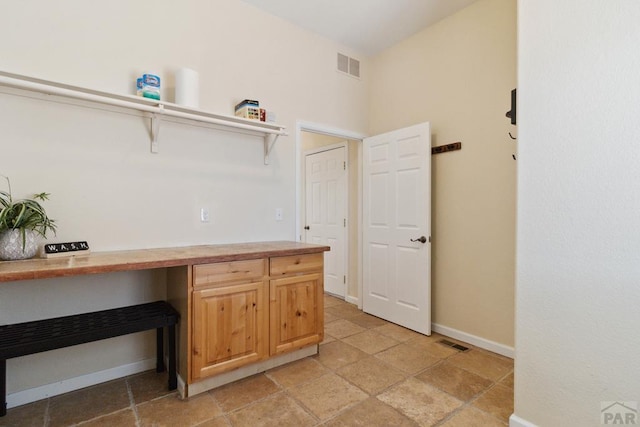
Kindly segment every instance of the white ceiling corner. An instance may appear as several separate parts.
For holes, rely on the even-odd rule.
[[[387,48],[475,2],[477,0],[241,0],[264,11],[353,49],[366,55],[373,55]]]

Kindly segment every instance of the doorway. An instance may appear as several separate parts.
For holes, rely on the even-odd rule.
[[[359,264],[361,212],[359,202],[361,195],[360,183],[361,169],[359,158],[361,158],[361,141],[364,135],[312,123],[298,122],[297,128],[296,151],[297,174],[296,187],[297,200],[296,209],[296,236],[299,241],[314,243],[314,227],[310,226],[310,230],[305,230],[307,217],[308,191],[306,181],[307,155],[324,152],[340,146],[345,148],[345,163],[346,181],[343,185],[346,216],[342,217],[342,224],[344,233],[343,248],[326,254],[325,287],[329,293],[333,294],[361,308],[362,304],[359,290],[362,286],[360,278]],[[341,261],[336,263],[344,265],[344,273],[337,273],[331,266],[334,260],[329,258],[340,255]],[[327,241],[321,244],[332,246]]]
[[[344,299],[346,295],[346,269],[348,257],[345,250],[347,231],[348,193],[347,178],[348,174],[347,165],[347,141],[341,143],[304,151],[305,161],[305,208],[303,242],[330,246],[331,250],[325,254],[324,273],[324,288],[326,292]]]
[[[347,234],[344,250],[346,273],[345,301],[356,304],[359,309],[363,309],[364,294],[368,293],[379,299],[382,294],[378,289],[364,288],[363,275],[371,276],[371,270],[366,275],[363,269],[365,264],[371,266],[371,259],[368,263],[362,258],[365,251],[363,238],[365,223],[363,216],[363,174],[364,144],[365,136],[316,124],[298,122],[296,132],[296,192],[297,196],[296,213],[296,236],[299,241],[305,241],[306,197],[305,172],[306,163],[305,151],[317,150],[322,151],[333,145],[346,143],[348,148],[347,168],[349,172],[347,196],[348,201]],[[405,288],[393,293],[393,300],[398,300],[411,320],[407,321],[406,315],[391,316],[390,320],[426,334],[430,334],[430,273],[416,270],[414,277],[427,278],[428,283],[419,285],[420,293],[418,305],[406,304],[412,300]],[[399,154],[401,158],[414,158],[410,149],[415,146],[414,136],[400,135],[401,143]],[[411,238],[430,236],[428,214],[415,212],[418,216],[423,217],[428,226],[415,228],[410,226],[412,233]],[[415,245],[423,248],[418,251],[408,248],[403,248],[403,255],[410,252],[417,254],[427,251],[430,257],[430,238],[425,237],[425,241]],[[416,257],[415,265],[430,268],[430,261],[418,261]],[[430,164],[430,151],[417,155]],[[401,197],[403,206],[414,199],[410,197]],[[404,173],[400,182],[412,182],[405,179],[411,174]],[[387,316],[390,312],[388,308],[376,315]],[[423,200],[430,200],[430,195],[418,196]],[[429,147],[431,142],[427,141],[423,147]],[[427,181],[421,180],[426,184],[426,188],[431,188]],[[392,133],[404,132],[407,130],[397,130]],[[404,191],[400,194],[408,195],[409,191]],[[429,138],[430,134],[428,129],[425,135]],[[426,213],[431,211],[425,206]],[[411,212],[403,208],[403,212]],[[410,258],[402,257],[406,261]]]

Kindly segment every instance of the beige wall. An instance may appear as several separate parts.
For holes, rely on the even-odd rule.
[[[433,245],[432,249],[433,321],[437,324],[508,346],[514,346],[515,181],[516,163],[511,157],[516,148],[506,133],[516,130],[504,115],[510,107],[510,90],[516,87],[516,0],[480,0],[467,8],[372,58],[370,117],[370,134],[376,134],[428,120],[432,127],[432,142],[434,146],[461,141],[463,150],[432,156]]]
[[[234,104],[244,98],[254,98],[273,111],[292,136],[278,138],[268,167],[263,165],[261,141],[256,137],[177,123],[162,124],[159,154],[149,154],[149,121],[138,114],[116,108],[105,109],[0,89],[0,173],[11,176],[16,197],[43,190],[53,194],[47,207],[60,226],[55,241],[88,240],[94,251],[147,247],[295,238],[295,125],[299,119],[361,134],[373,134],[425,120],[431,120],[435,145],[461,139],[464,150],[434,157],[434,320],[440,324],[505,344],[512,344],[514,170],[513,145],[505,134],[511,129],[504,115],[509,103],[508,91],[515,86],[515,3],[507,0],[483,0],[376,57],[373,68],[368,58],[235,0],[186,0],[179,3],[114,0],[97,6],[81,0],[65,0],[55,3],[27,0],[8,4],[0,15],[0,69],[117,93],[133,93],[135,76],[148,69],[159,73],[163,79],[163,98],[173,100],[173,74],[178,67],[188,66],[200,72],[200,107],[219,113],[231,113]],[[40,283],[0,283],[0,324],[143,302],[163,297],[165,283],[157,271],[91,277],[87,280],[52,279]],[[107,342],[92,343],[77,351],[67,349],[8,361],[8,397],[19,391],[123,366],[136,368],[138,362],[153,358],[153,340],[132,336],[117,338],[119,345]],[[336,51],[361,58],[361,81],[335,72]],[[209,207],[212,221],[203,225],[198,219],[200,207]],[[284,209],[284,221],[275,222],[275,208]],[[358,294],[350,280],[349,295]]]
[[[116,0],[99,4],[78,0],[64,0],[53,3],[30,0],[6,3],[0,16],[0,69],[106,91],[133,94],[136,74],[152,69],[163,77],[163,98],[173,100],[173,74],[178,67],[188,66],[200,72],[200,108],[229,115],[235,103],[245,98],[259,99],[265,107],[276,112],[278,123],[286,126],[291,136],[278,138],[268,166],[264,166],[262,140],[254,136],[164,121],[160,131],[158,155],[149,153],[149,120],[128,110],[52,100],[0,88],[0,173],[11,177],[15,196],[44,191],[52,193],[47,209],[60,226],[56,242],[87,240],[93,251],[243,241],[295,239],[295,121],[309,120],[364,133],[367,127],[367,59],[362,57],[363,75],[361,81],[335,72],[336,52],[362,56],[237,0],[189,0],[174,2]],[[39,283],[0,283],[0,324],[137,303],[164,297],[164,283],[149,273],[129,273],[72,280],[54,279]],[[117,346],[107,341],[31,357],[8,360],[8,397],[15,392],[122,366],[137,368],[136,363],[153,358],[153,339],[145,341],[133,336],[119,338]],[[211,222],[203,225],[199,220],[200,207],[210,208]],[[283,208],[284,221],[275,221],[275,208]]]

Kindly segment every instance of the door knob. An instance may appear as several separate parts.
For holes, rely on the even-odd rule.
[[[427,238],[424,236],[422,236],[416,239],[410,239],[411,242],[419,242],[423,243],[423,244],[427,242]]]
[[[310,226],[305,226],[304,229],[306,230],[310,230]]]

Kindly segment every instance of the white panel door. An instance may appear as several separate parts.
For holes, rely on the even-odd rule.
[[[364,139],[363,144],[363,311],[419,332],[429,335],[431,331],[430,235],[431,207],[430,159],[431,155],[430,128],[429,122]]]
[[[346,240],[346,188],[347,182],[346,169],[346,147],[340,147],[306,156],[305,167],[306,208],[305,237],[306,242],[330,246],[331,250],[325,253],[324,276],[324,283],[325,291],[344,298],[346,294],[346,254],[345,250]]]

